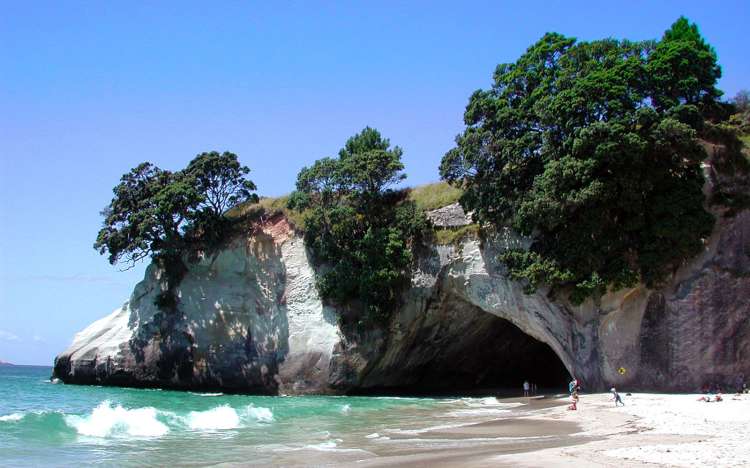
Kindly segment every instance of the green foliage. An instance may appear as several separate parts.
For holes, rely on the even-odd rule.
[[[209,213],[216,217],[220,217],[230,208],[242,202],[258,202],[258,197],[254,192],[257,188],[253,182],[246,178],[250,171],[248,167],[241,166],[236,155],[229,152],[218,153],[214,151],[199,154],[192,160],[184,171],[193,184],[198,193],[202,194],[202,199],[199,211]]]
[[[445,155],[440,165],[441,177],[464,191],[460,201],[478,222],[511,227],[534,238],[529,251],[511,251],[501,255],[514,278],[526,280],[530,292],[545,283],[552,291],[567,290],[573,303],[642,281],[650,287],[657,285],[680,264],[699,251],[715,220],[703,207],[703,176],[700,165],[705,153],[697,138],[703,129],[704,111],[714,108],[720,92],[713,87],[720,73],[715,54],[698,33],[697,28],[681,17],[659,42],[634,42],[609,39],[584,43],[550,32],[529,48],[515,63],[498,65],[492,89],[473,92],[465,113],[466,130],[456,138],[457,146]]]
[[[452,186],[445,182],[440,182],[413,187],[409,191],[408,198],[416,203],[417,207],[423,211],[428,211],[444,207],[454,203],[458,201],[462,193],[460,189]]]
[[[160,292],[154,299],[153,304],[159,309],[164,311],[175,312],[178,302],[177,298],[172,289]]]
[[[383,322],[397,305],[404,287],[408,285],[413,245],[427,227],[425,215],[401,192],[392,190],[392,185],[404,179],[401,148],[394,147],[375,130],[368,127],[348,140],[337,158],[322,158],[299,172],[295,192],[290,195],[287,205],[292,209],[306,213],[304,221],[305,240],[316,261],[324,265],[317,280],[317,286],[322,297],[340,304],[350,303],[361,306],[365,313],[359,318],[360,322]]]
[[[696,25],[691,23],[684,17],[680,17],[664,34],[662,40],[657,43],[655,49],[649,54],[646,71],[652,81],[650,85],[655,106],[663,110],[681,104],[695,104],[714,105],[715,101],[722,93],[714,87],[721,74],[721,70],[714,50],[701,36]]]
[[[113,190],[115,196],[102,213],[105,218],[104,225],[98,234],[94,247],[102,254],[109,253],[109,262],[113,264],[125,261],[132,264],[152,254],[167,253],[180,250],[184,245],[182,230],[185,223],[200,201],[200,195],[182,174],[162,170],[149,163],[143,163],[122,176],[120,183]]]
[[[742,210],[750,208],[750,151],[748,147],[748,136],[740,136],[743,130],[743,126],[737,126],[737,119],[730,119],[726,122],[714,123],[707,123],[702,136],[706,141],[706,145],[711,156],[710,161],[712,168],[712,180],[713,186],[710,198],[710,204],[725,208],[723,215],[727,217],[733,216]]]
[[[250,200],[257,200],[254,184],[245,178],[250,169],[239,165],[236,155],[227,152],[223,153],[212,152],[199,154],[184,170],[173,172],[162,170],[150,163],[143,163],[121,177],[120,182],[113,190],[115,196],[103,211],[104,224],[98,234],[94,247],[102,254],[108,254],[110,264],[126,262],[130,266],[149,256],[161,263],[168,275],[170,289],[176,285],[184,269],[182,257],[192,247],[205,248],[221,241],[231,227],[231,221],[223,215],[232,204]],[[161,298],[160,303],[166,304],[167,299]]]
[[[436,228],[434,232],[434,240],[439,245],[443,245],[456,244],[465,238],[471,236],[475,237],[479,235],[480,230],[478,225],[474,224],[464,226],[456,227]]]

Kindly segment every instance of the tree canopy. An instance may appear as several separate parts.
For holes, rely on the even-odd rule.
[[[631,286],[640,280],[653,287],[684,261],[698,252],[713,226],[713,217],[704,208],[702,161],[706,154],[696,138],[702,128],[703,114],[721,94],[714,86],[720,74],[715,52],[685,18],[680,18],[658,42],[607,39],[583,43],[556,33],[547,33],[515,62],[497,66],[492,89],[474,91],[464,114],[466,130],[456,138],[457,145],[444,156],[440,167],[441,177],[465,190],[460,202],[479,222],[514,228],[534,240],[528,250],[510,250],[500,256],[516,279],[526,279],[530,291],[545,283],[554,291],[566,290],[575,304],[610,289]]]
[[[414,203],[406,200],[403,192],[393,190],[394,184],[406,178],[401,160],[402,150],[398,147],[391,147],[388,139],[382,137],[377,130],[368,127],[348,140],[337,158],[322,158],[299,172],[295,191],[290,197],[288,207],[305,212],[305,240],[316,261],[324,265],[316,283],[322,298],[343,304],[356,303],[366,312],[359,317],[361,322],[385,320],[398,302],[403,288],[408,284],[413,244],[419,237],[427,224],[424,214],[415,207]]]
[[[250,171],[248,167],[241,166],[236,155],[229,152],[218,153],[214,151],[199,154],[190,162],[185,170],[185,174],[192,179],[196,190],[203,196],[199,208],[210,212],[215,216],[220,216],[237,204],[249,201],[257,201],[256,186],[252,181],[246,178]]]
[[[254,183],[246,178],[249,168],[240,165],[235,154],[211,152],[198,154],[185,169],[174,172],[163,170],[146,161],[121,177],[120,183],[113,189],[114,197],[102,213],[105,219],[94,246],[101,254],[108,254],[110,264],[125,263],[131,265],[148,256],[180,257],[190,243],[202,240],[200,236],[209,235],[228,209],[240,202],[257,200]]]

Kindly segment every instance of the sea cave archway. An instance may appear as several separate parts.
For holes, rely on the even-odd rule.
[[[512,396],[521,394],[524,379],[536,384],[540,392],[565,392],[571,375],[562,360],[548,344],[534,338],[509,321],[485,311],[457,297],[444,297],[429,306],[424,321],[413,331],[400,354],[400,361],[391,365],[377,366],[355,393],[364,394],[435,395],[495,395]]]

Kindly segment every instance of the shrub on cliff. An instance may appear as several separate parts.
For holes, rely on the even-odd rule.
[[[392,190],[393,185],[406,178],[401,160],[402,149],[395,147],[376,130],[368,127],[348,140],[337,158],[323,158],[299,171],[295,190],[289,198],[288,207],[307,213],[304,221],[305,240],[316,261],[323,266],[316,283],[322,298],[342,304],[355,303],[365,311],[359,322],[383,322],[397,304],[404,287],[408,285],[412,253],[411,246],[427,226],[426,217],[406,196],[405,192]]]
[[[464,190],[460,203],[480,222],[512,227],[534,239],[528,251],[513,250],[501,255],[514,278],[526,280],[530,292],[542,284],[570,292],[573,303],[642,281],[649,286],[659,285],[669,273],[700,250],[703,239],[710,234],[715,219],[704,208],[702,161],[706,154],[698,141],[706,115],[714,112],[720,92],[714,86],[721,73],[713,50],[686,19],[681,17],[659,41],[632,42],[609,39],[583,43],[556,33],[548,33],[521,56],[517,62],[497,66],[492,89],[474,92],[464,114],[467,129],[456,138],[457,146],[445,155],[440,166],[441,177]]]
[[[170,287],[174,287],[184,268],[182,257],[190,246],[209,244],[216,241],[226,227],[228,221],[223,214],[236,203],[258,199],[253,192],[257,187],[246,177],[250,169],[240,165],[235,154],[227,152],[210,152],[197,155],[185,169],[175,172],[163,170],[146,161],[121,177],[120,182],[113,190],[115,196],[102,212],[105,219],[94,246],[101,254],[107,254],[110,264],[125,263],[130,267],[140,260],[150,256],[164,267],[168,275]],[[162,303],[168,303],[170,299],[161,298]]]

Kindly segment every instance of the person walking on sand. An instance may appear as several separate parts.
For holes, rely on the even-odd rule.
[[[528,397],[529,395],[529,390],[530,386],[528,380],[525,380],[523,383],[523,387],[524,397]]]
[[[623,406],[625,406],[623,401],[622,401],[621,397],[618,392],[617,392],[615,387],[611,387],[611,392],[613,395],[613,399],[617,408],[618,404],[618,403]]]

